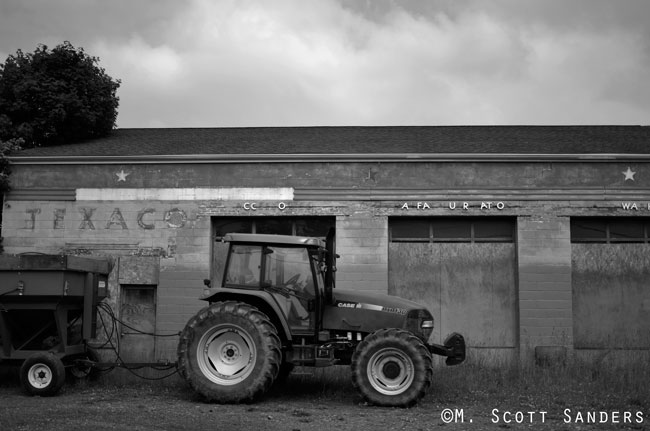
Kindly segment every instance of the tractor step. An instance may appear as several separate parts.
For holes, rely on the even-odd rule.
[[[314,344],[294,344],[290,362],[298,366],[321,367],[327,367],[335,364],[339,361],[334,358],[334,351],[331,346],[318,345]]]
[[[335,365],[340,361],[338,359],[330,358],[312,358],[310,359],[292,359],[291,361],[294,365],[302,367],[313,367],[317,368],[322,367],[327,367]]]

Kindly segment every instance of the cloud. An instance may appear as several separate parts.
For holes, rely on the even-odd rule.
[[[629,0],[623,8],[602,0],[555,2],[526,2],[507,0],[370,1],[226,0],[198,0],[154,2],[114,2],[62,0],[57,8],[42,0],[38,10],[12,0],[0,12],[32,24],[16,30],[19,36],[52,40],[72,34],[90,54],[99,56],[108,74],[122,80],[118,124],[123,127],[300,126],[304,125],[527,124],[646,124],[650,107],[650,88],[645,77],[650,61],[647,16],[650,2]],[[0,18],[0,51],[12,52],[3,36],[16,37],[1,27],[9,18]],[[60,24],[73,8],[77,13],[65,32]],[[37,26],[39,10],[43,21],[49,13],[52,18],[40,34]]]

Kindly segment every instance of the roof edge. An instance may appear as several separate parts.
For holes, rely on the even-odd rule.
[[[56,165],[95,164],[164,164],[183,163],[187,164],[244,163],[300,163],[333,162],[345,163],[360,162],[599,162],[622,161],[650,161],[650,154],[600,153],[588,154],[584,153],[564,154],[510,153],[442,153],[438,154],[426,153],[369,153],[335,154],[313,153],[315,154],[211,154],[165,155],[104,156],[8,156],[9,162],[14,165],[40,165],[45,164]]]

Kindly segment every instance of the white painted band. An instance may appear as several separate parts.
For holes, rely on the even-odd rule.
[[[265,201],[277,200],[288,201],[293,200],[294,194],[294,188],[233,188],[224,187],[220,188],[84,188],[76,189],[76,201],[149,201],[153,200],[168,201],[201,200],[241,200],[250,201],[254,200]]]

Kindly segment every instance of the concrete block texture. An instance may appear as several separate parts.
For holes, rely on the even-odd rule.
[[[517,248],[519,297],[519,325],[520,343],[522,358],[528,358],[535,346],[548,345],[573,347],[573,296],[572,292],[570,222],[569,217],[557,217],[550,215],[530,217],[519,217],[518,222]]]
[[[373,216],[370,212],[360,211],[348,217],[337,217],[336,225],[337,233],[337,253],[342,257],[338,258],[336,279],[338,287],[357,290],[368,290],[380,293],[388,293],[388,254],[387,250],[388,240],[387,218]]]

